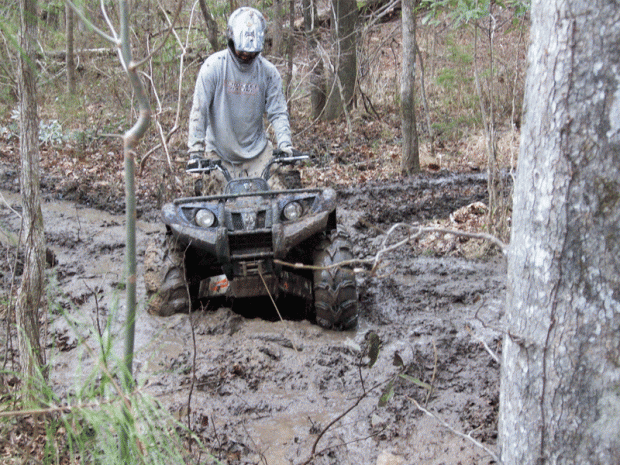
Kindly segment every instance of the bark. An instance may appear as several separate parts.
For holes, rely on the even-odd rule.
[[[272,33],[273,35],[273,40],[271,54],[279,58],[282,54],[282,49],[283,35],[282,37],[283,26],[284,18],[283,20],[282,4],[281,0],[273,0],[273,16],[274,16]]]
[[[335,69],[329,75],[327,86],[327,101],[325,109],[325,120],[332,120],[341,115],[345,107],[351,104],[354,96],[357,77],[357,58],[356,54],[357,40],[356,28],[358,19],[358,9],[356,0],[332,0],[333,16],[332,26],[335,40],[335,56],[331,60]]]
[[[312,115],[313,119],[319,118],[324,109],[326,100],[325,89],[325,82],[323,76],[323,66],[318,49],[318,43],[317,18],[315,2],[308,0],[303,0],[303,7],[304,27],[312,68],[310,76],[310,84]]]
[[[219,34],[217,24],[210,11],[206,3],[206,0],[199,0],[199,4],[201,9],[202,14],[206,24],[208,33],[208,39],[213,51],[214,52],[219,50],[218,42],[218,38]]]
[[[402,44],[401,97],[402,129],[403,140],[401,164],[401,171],[406,174],[420,171],[418,140],[415,107],[415,71],[416,49],[416,29],[415,0],[402,0]]]
[[[24,270],[16,304],[16,319],[21,370],[24,377],[24,382],[29,383],[45,362],[40,342],[39,310],[42,302],[44,279],[45,251],[40,185],[39,153],[38,144],[39,127],[37,103],[35,57],[37,38],[37,0],[20,0],[20,45],[22,52],[19,59],[20,139],[20,149],[21,163],[20,184],[22,200],[22,237],[25,251]]]
[[[512,236],[508,270],[507,333],[503,347],[499,434],[503,464],[617,464],[620,456],[620,272],[620,48],[620,10],[612,0],[536,0],[532,6],[531,43],[525,101],[525,119],[514,199]]]
[[[74,51],[74,20],[73,11],[67,3],[65,6],[66,20],[66,43],[67,47],[66,56],[67,89],[67,92],[71,95],[75,94],[75,74]]]
[[[295,36],[294,32],[295,14],[295,0],[289,0],[289,32],[286,43],[287,67],[287,74],[285,84],[285,94],[288,102],[290,97],[291,81],[292,81],[294,64],[294,54],[295,50],[294,48]]]

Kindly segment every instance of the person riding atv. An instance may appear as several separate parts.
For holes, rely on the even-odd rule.
[[[149,313],[165,316],[199,307],[219,299],[242,299],[270,296],[273,302],[302,302],[292,306],[293,317],[311,319],[323,327],[341,330],[355,328],[358,318],[358,297],[356,281],[351,265],[352,245],[347,235],[337,227],[336,194],[333,189],[284,189],[287,179],[279,179],[278,167],[291,165],[309,158],[293,149],[286,103],[282,90],[282,81],[275,66],[259,55],[264,46],[265,19],[256,9],[244,7],[233,12],[228,22],[228,48],[209,57],[202,66],[196,84],[189,126],[189,159],[186,172],[198,178],[193,197],[178,199],[162,207],[162,217],[167,234],[149,243],[145,255],[145,280]],[[264,113],[274,128],[278,144],[277,151],[268,142],[263,125]],[[273,310],[267,307],[260,311],[264,315]],[[199,186],[204,177],[210,186]]]
[[[266,24],[264,16],[255,8],[243,7],[234,11],[229,18],[227,28],[227,48],[208,57],[202,65],[196,83],[190,115],[188,141],[189,163],[196,159],[219,160],[233,178],[258,178],[271,161],[273,148],[266,135],[263,120],[265,113],[277,137],[277,147],[289,155],[293,153],[287,104],[283,92],[282,79],[276,67],[261,55],[265,42]],[[221,171],[211,172],[209,189],[197,187],[199,193],[220,193],[227,183]],[[277,185],[278,179],[277,175],[270,180],[271,187],[284,187]]]

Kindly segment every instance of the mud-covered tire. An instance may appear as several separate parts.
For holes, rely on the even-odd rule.
[[[144,275],[147,298],[147,311],[152,314],[164,317],[170,316],[177,312],[186,311],[189,307],[189,300],[184,269],[184,250],[170,234],[151,240],[146,248],[144,264],[145,268]]]
[[[314,302],[316,322],[321,326],[329,329],[348,330],[353,328],[357,325],[358,317],[358,292],[354,272],[350,265],[314,270]],[[351,242],[347,234],[341,231],[332,231],[318,246],[314,255],[314,266],[324,268],[353,259]]]

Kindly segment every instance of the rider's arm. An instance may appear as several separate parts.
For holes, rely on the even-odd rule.
[[[215,71],[216,63],[208,59],[202,66],[196,81],[192,107],[190,112],[188,138],[188,148],[190,153],[198,153],[203,154],[205,150],[205,139],[208,123],[209,125],[208,111],[212,101],[215,89],[215,82],[216,75]]]
[[[284,146],[291,146],[291,135],[288,111],[285,97],[283,91],[282,80],[280,75],[275,66],[272,65],[266,69],[265,76],[267,81],[266,84],[266,107],[267,119],[273,125],[276,136],[279,149]]]

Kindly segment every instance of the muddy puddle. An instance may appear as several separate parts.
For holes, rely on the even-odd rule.
[[[324,330],[306,321],[268,321],[258,318],[245,318],[228,307],[159,319],[145,313],[141,261],[148,238],[163,231],[152,210],[138,221],[139,305],[136,328],[135,374],[165,407],[186,423],[191,390],[190,422],[218,459],[227,463],[283,465],[304,463],[315,446],[314,464],[493,464],[483,451],[451,433],[415,406],[416,401],[454,427],[494,449],[496,440],[499,379],[499,369],[480,341],[498,351],[501,335],[496,329],[503,312],[505,289],[505,264],[502,256],[478,261],[429,255],[409,245],[388,255],[376,275],[359,274],[361,321],[356,331],[340,333]],[[43,204],[47,244],[56,256],[52,289],[54,301],[48,320],[52,384],[59,393],[70,392],[89,371],[99,348],[99,332],[115,337],[118,357],[122,352],[124,308],[124,216],[50,199]],[[419,222],[448,215],[457,208],[485,198],[484,179],[448,176],[395,185],[374,185],[340,191],[340,220],[353,236],[357,258],[370,258],[378,251],[384,231],[394,222]],[[2,190],[6,205],[0,198],[0,244],[6,248],[7,236],[19,234],[19,218],[6,204],[18,211],[18,196]],[[381,338],[381,351],[376,365],[369,368],[366,348],[371,331]],[[384,407],[378,404],[390,380],[394,395]],[[10,285],[9,265],[3,265],[1,278],[4,290]],[[78,346],[77,339],[84,338],[92,352]],[[433,387],[431,391],[409,380],[417,379]],[[334,420],[356,404],[352,410],[324,431]]]

